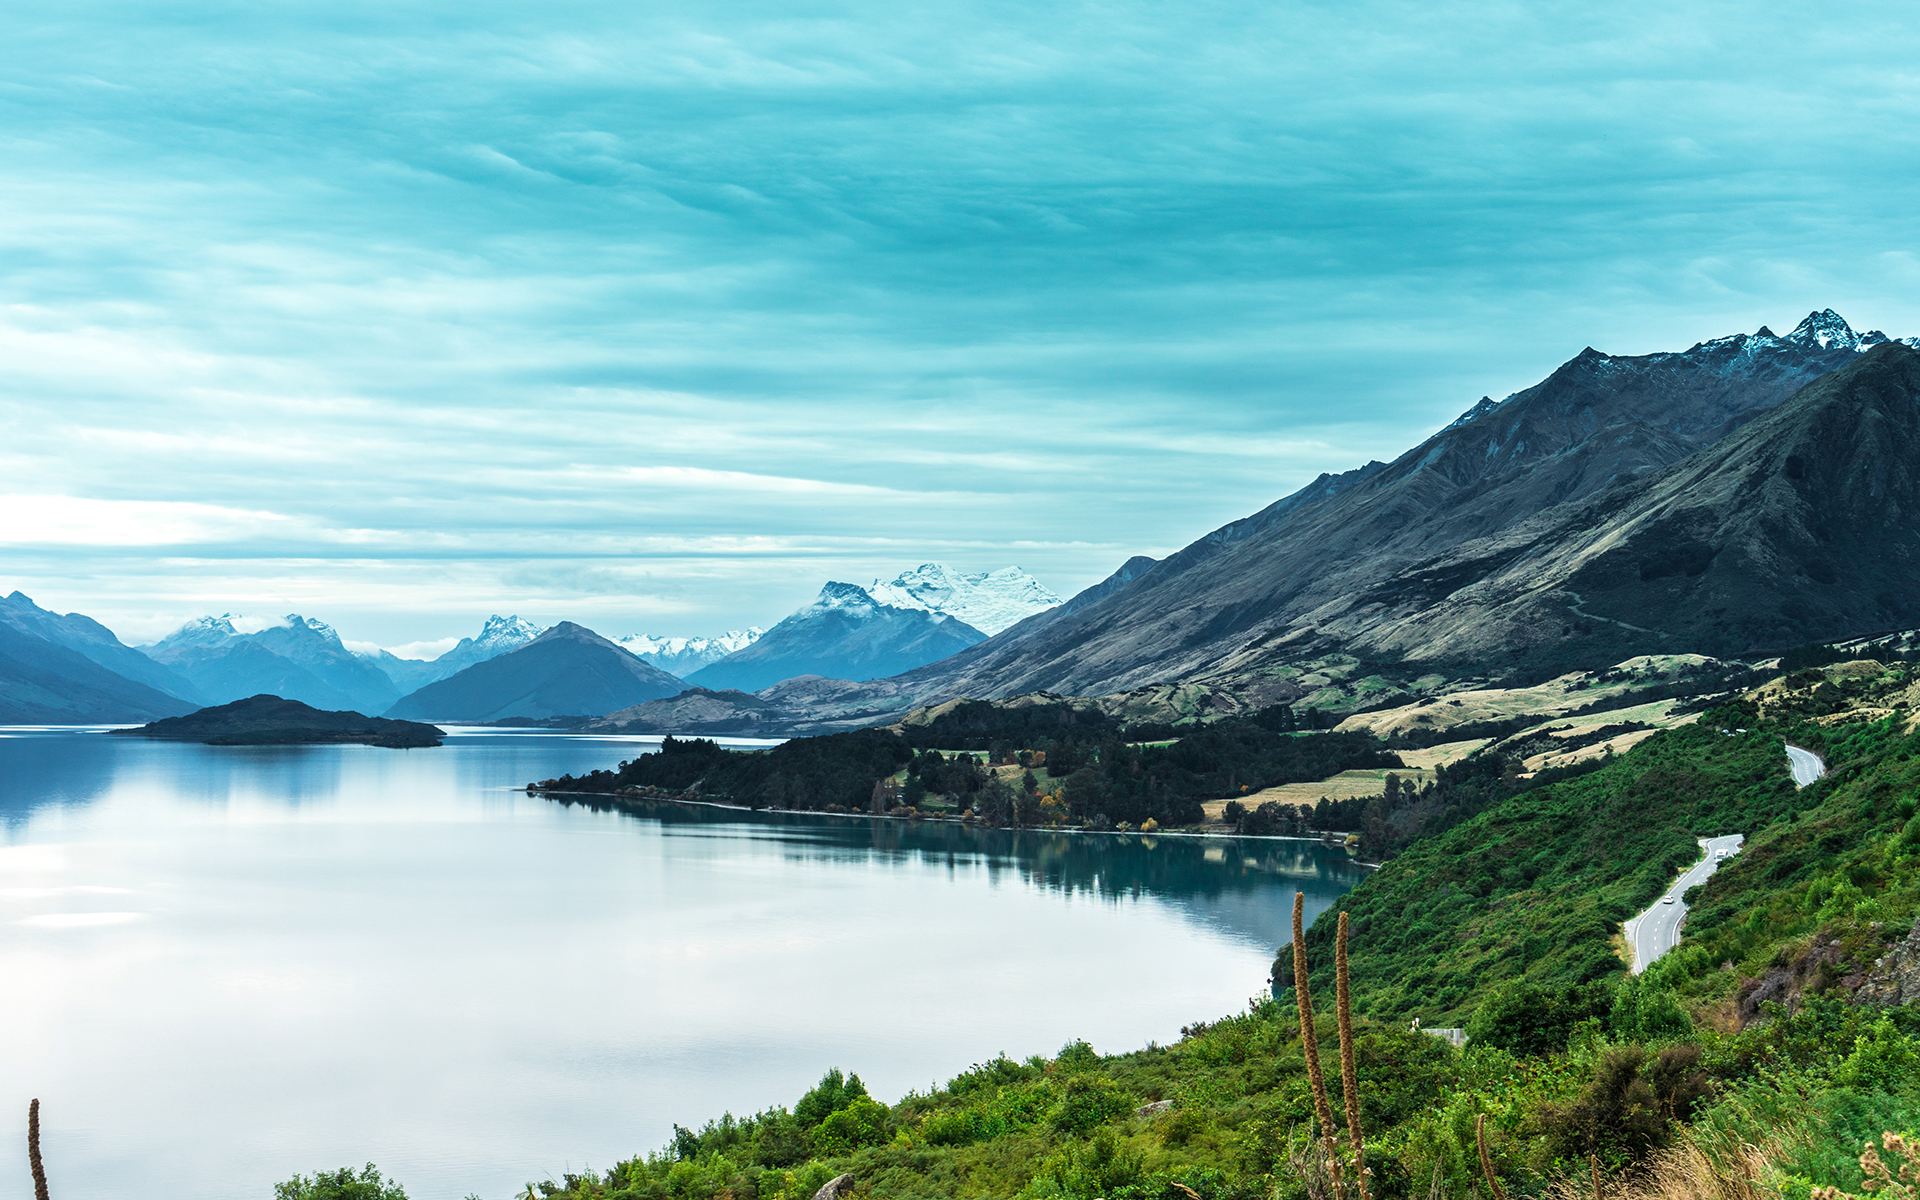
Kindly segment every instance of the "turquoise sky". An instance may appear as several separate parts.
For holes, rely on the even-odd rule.
[[[1860,326],[1920,334],[1920,41],[1904,6],[1511,4],[899,3],[26,3],[0,8],[0,587],[99,615],[138,641],[201,611],[309,612],[357,639],[395,644],[465,632],[490,610],[581,620],[605,631],[704,632],[779,617],[831,577],[862,579],[933,558],[971,569],[1018,562],[1064,593],[1096,580],[1131,553],[1163,553],[1328,471],[1399,452],[1476,401],[1527,385],[1588,344],[1621,353],[1671,347],[1833,306]]]

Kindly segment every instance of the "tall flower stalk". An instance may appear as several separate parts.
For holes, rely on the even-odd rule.
[[[1302,1045],[1315,1105],[1315,1110],[1334,1194],[1344,1200],[1345,1192],[1342,1170],[1337,1148],[1334,1120],[1321,1065],[1314,1023],[1304,938],[1304,892],[1296,892],[1292,913],[1294,985]]]
[[[1484,1176],[1494,1200],[1507,1200],[1505,1192],[1498,1181],[1488,1149],[1484,1130],[1485,1122],[1485,1114],[1476,1114],[1475,1132],[1479,1158]]]
[[[40,1101],[36,1098],[30,1101],[28,1127],[28,1153],[30,1169],[34,1187],[35,1200],[49,1200],[49,1192],[40,1149]]]
[[[1336,1004],[1343,1098],[1357,1191],[1360,1200],[1370,1200],[1364,1156],[1364,1143],[1360,1115],[1350,1001],[1348,958],[1349,916],[1343,910],[1338,917],[1335,966],[1336,982]]]

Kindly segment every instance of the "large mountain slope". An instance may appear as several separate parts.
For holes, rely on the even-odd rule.
[[[181,699],[197,700],[197,692],[183,676],[124,643],[109,629],[90,617],[77,613],[58,614],[42,608],[17,590],[0,601],[0,622],[78,653],[90,661],[118,675]]]
[[[943,658],[985,639],[983,632],[953,617],[921,607],[901,607],[880,602],[867,590],[851,583],[829,582],[812,604],[777,623],[753,644],[687,676],[688,682],[706,689],[756,691],[791,677],[820,676],[851,680],[870,680],[903,672]]]
[[[478,663],[403,697],[388,710],[387,716],[410,719],[487,722],[516,717],[596,716],[684,691],[687,685],[592,631],[571,622],[561,622],[518,649]]]
[[[1594,653],[1645,641],[1635,628],[1656,630],[1671,646],[1720,655],[1771,649],[1920,625],[1920,402],[1920,351],[1889,343],[1872,350],[1710,448],[1649,481],[1546,514],[1503,540],[1525,548],[1512,563],[1373,643],[1406,653],[1488,652],[1529,635],[1594,646]]]
[[[1557,506],[1574,505],[1656,475],[1723,439],[1819,377],[1863,358],[1885,335],[1857,335],[1829,311],[1811,315],[1787,336],[1762,330],[1699,344],[1683,352],[1618,357],[1587,349],[1540,383],[1499,403],[1485,400],[1453,424],[1393,461],[1323,478],[1261,512],[1222,528],[1091,600],[1057,608],[948,660],[893,682],[908,694],[1002,696],[1042,689],[1084,694],[1120,691],[1171,679],[1214,679],[1243,685],[1273,679],[1317,653],[1358,651],[1404,660],[1479,653],[1488,647],[1470,640],[1424,644],[1415,615],[1515,565],[1527,544],[1508,535]],[[1487,665],[1508,670],[1545,669],[1584,650],[1529,637],[1533,661],[1507,655]]]
[[[102,626],[79,614],[56,614],[40,608],[17,591],[0,602],[0,723],[79,723],[145,721],[189,712],[196,706],[169,689],[186,687],[168,672],[122,644]]]

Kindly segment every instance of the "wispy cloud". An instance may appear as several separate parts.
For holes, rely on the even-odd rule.
[[[198,503],[164,501],[114,500],[58,495],[0,494],[0,545],[39,545],[93,547],[159,548],[214,542],[259,539],[282,531],[289,521],[283,514]]]

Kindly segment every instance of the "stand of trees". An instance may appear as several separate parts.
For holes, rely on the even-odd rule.
[[[796,739],[766,751],[730,751],[709,740],[667,738],[660,751],[606,770],[534,784],[541,790],[704,798],[758,807],[832,811],[959,810],[996,825],[1073,825],[1093,828],[1192,825],[1203,820],[1203,802],[1281,784],[1313,780],[1358,767],[1399,767],[1401,761],[1369,733],[1295,732],[1299,722],[1285,706],[1189,729],[1170,744],[1140,744],[1137,731],[1095,711],[1058,705],[1005,708],[977,702],[959,706],[929,724],[898,730],[871,730]]]

